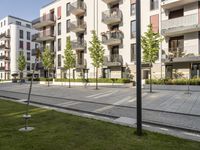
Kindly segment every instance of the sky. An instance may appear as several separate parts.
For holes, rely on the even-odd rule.
[[[54,0],[0,0],[0,20],[5,17],[9,15],[10,15],[24,19],[31,21],[39,17],[40,8],[45,5],[53,1]]]

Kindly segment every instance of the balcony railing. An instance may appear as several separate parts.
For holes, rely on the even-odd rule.
[[[5,59],[5,55],[1,55],[0,57],[0,61],[1,60]]]
[[[5,67],[1,66],[0,69],[0,71],[4,71],[5,69]]]
[[[117,3],[121,0],[101,0],[103,1],[107,4]]]
[[[102,22],[103,22],[108,25],[112,24],[116,24],[121,22],[122,20],[122,14],[121,10],[117,9],[111,9],[113,10],[108,10],[103,12],[102,15]]]
[[[166,36],[169,35],[173,35],[186,33],[198,31],[200,30],[199,20],[198,18],[198,14],[191,14],[193,15],[189,15],[181,17],[176,18],[163,21],[162,22],[162,34]]]
[[[0,39],[9,39],[10,37],[10,33],[5,33],[7,32],[0,34]]]
[[[77,50],[85,50],[87,45],[86,41],[84,40],[75,40],[71,42],[72,44],[72,49]]]
[[[5,44],[1,44],[0,47],[0,49],[10,49],[10,46],[9,46]]]
[[[70,22],[70,31],[71,31],[76,33],[85,32],[86,28],[86,22],[82,21],[72,21],[74,22]]]
[[[81,69],[83,69],[87,67],[87,63],[86,59],[79,59],[81,60],[77,59],[76,64],[76,68]]]
[[[55,38],[54,31],[53,31],[50,29],[46,30],[45,30],[38,32],[40,33],[36,33],[36,34],[32,36],[32,41],[40,42],[47,41],[53,41]]]
[[[106,45],[111,46],[120,45],[122,42],[123,35],[122,32],[117,30],[118,31],[111,31],[104,33],[102,33],[102,43]]]
[[[85,13],[86,9],[86,5],[83,1],[79,0],[71,4],[70,5],[70,12],[75,15],[80,16],[78,15],[83,15]]]
[[[171,9],[172,8],[181,6],[189,4],[195,2],[200,1],[198,0],[161,0],[162,2],[161,1],[161,6],[165,9]]]
[[[55,24],[55,19],[56,21],[54,14],[45,14],[47,15],[42,15],[44,16],[40,17],[39,18],[32,21],[33,27],[36,29],[40,29],[46,26],[51,26]]]
[[[104,63],[102,63],[106,66],[111,67],[122,66],[123,64],[123,59],[121,55],[111,55],[109,56],[105,56],[104,59]]]

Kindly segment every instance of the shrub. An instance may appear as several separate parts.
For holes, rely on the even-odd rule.
[[[114,79],[103,78],[99,78],[98,81],[100,83],[130,83],[130,79],[116,79],[112,78]],[[86,82],[95,83],[96,81],[96,79],[94,78],[91,78],[87,79],[71,79],[72,82]],[[55,79],[55,82],[67,82],[70,80],[68,79]]]
[[[161,85],[200,85],[200,78],[196,78],[192,79],[152,79],[152,84]],[[145,82],[146,84],[150,84],[150,80],[148,78]]]

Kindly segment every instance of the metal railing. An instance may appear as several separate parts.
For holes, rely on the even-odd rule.
[[[74,21],[70,22],[70,30],[74,30],[78,28],[80,28],[85,29],[86,27],[86,22],[84,21]]]
[[[114,55],[104,56],[104,64],[111,63],[120,63],[122,66],[123,62],[123,57],[122,56],[117,54],[112,54]]]
[[[4,49],[10,49],[10,46],[6,44],[2,44],[0,45],[0,49],[6,48]]]
[[[87,42],[84,40],[74,40],[70,43],[72,44],[72,48],[75,49],[81,49],[79,48],[84,49],[85,49],[87,45]]]
[[[117,30],[118,31],[109,31],[105,33],[102,33],[102,42],[105,43],[109,40],[113,40],[111,39],[116,40],[114,39],[122,40],[123,36],[122,32]]]
[[[107,10],[103,12],[102,13],[102,22],[105,22],[112,19],[118,19],[122,20],[122,11],[118,9],[110,9],[112,10]]]
[[[166,29],[176,28],[190,26],[199,24],[198,23],[198,14],[191,14],[193,15],[189,15],[181,17],[171,19],[163,21],[162,22],[162,30],[168,30]]]
[[[38,18],[32,21],[32,24],[35,25],[42,22],[49,21],[55,21],[56,19],[54,14],[48,13],[50,14],[46,14],[41,17]]]
[[[78,9],[86,10],[86,6],[85,2],[84,2],[80,0],[79,0],[75,2],[70,4],[70,12],[75,10]]]
[[[54,31],[50,29],[46,29],[48,30],[43,30],[33,35],[32,34],[32,39],[33,41],[37,39],[37,38],[46,37],[51,36],[49,37],[54,37],[55,35],[54,36]]]
[[[0,39],[4,37],[9,38],[10,38],[10,33],[9,33],[3,32],[5,33],[0,34]]]

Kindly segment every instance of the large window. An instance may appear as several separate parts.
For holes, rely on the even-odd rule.
[[[70,3],[67,3],[66,6],[66,16],[69,16],[70,14]]]
[[[61,55],[59,53],[58,58],[58,67],[61,67]]]
[[[30,61],[30,52],[27,52],[27,61]]]
[[[27,63],[27,71],[30,71],[30,65],[31,67],[30,63]]]
[[[135,21],[131,21],[131,38],[135,38],[136,32],[136,21],[134,20]]]
[[[150,0],[150,10],[157,10],[159,7],[159,0]]]
[[[58,39],[58,51],[61,51],[61,39]]]
[[[134,16],[136,13],[136,4],[134,3],[132,4],[131,5],[131,16]]]
[[[58,35],[61,35],[61,23],[58,23]]]
[[[20,32],[20,36],[19,34],[21,40],[22,38],[23,40],[23,30],[18,31]]]
[[[69,33],[70,31],[70,20],[67,20],[66,23],[66,33]]]
[[[30,42],[27,42],[27,50],[31,50],[30,49],[31,45],[30,47]]]
[[[19,49],[23,49],[24,48],[23,43],[23,41],[19,41]]]
[[[27,32],[27,40],[30,40],[30,32]]]
[[[131,44],[131,62],[137,61],[136,60],[136,44]]]

